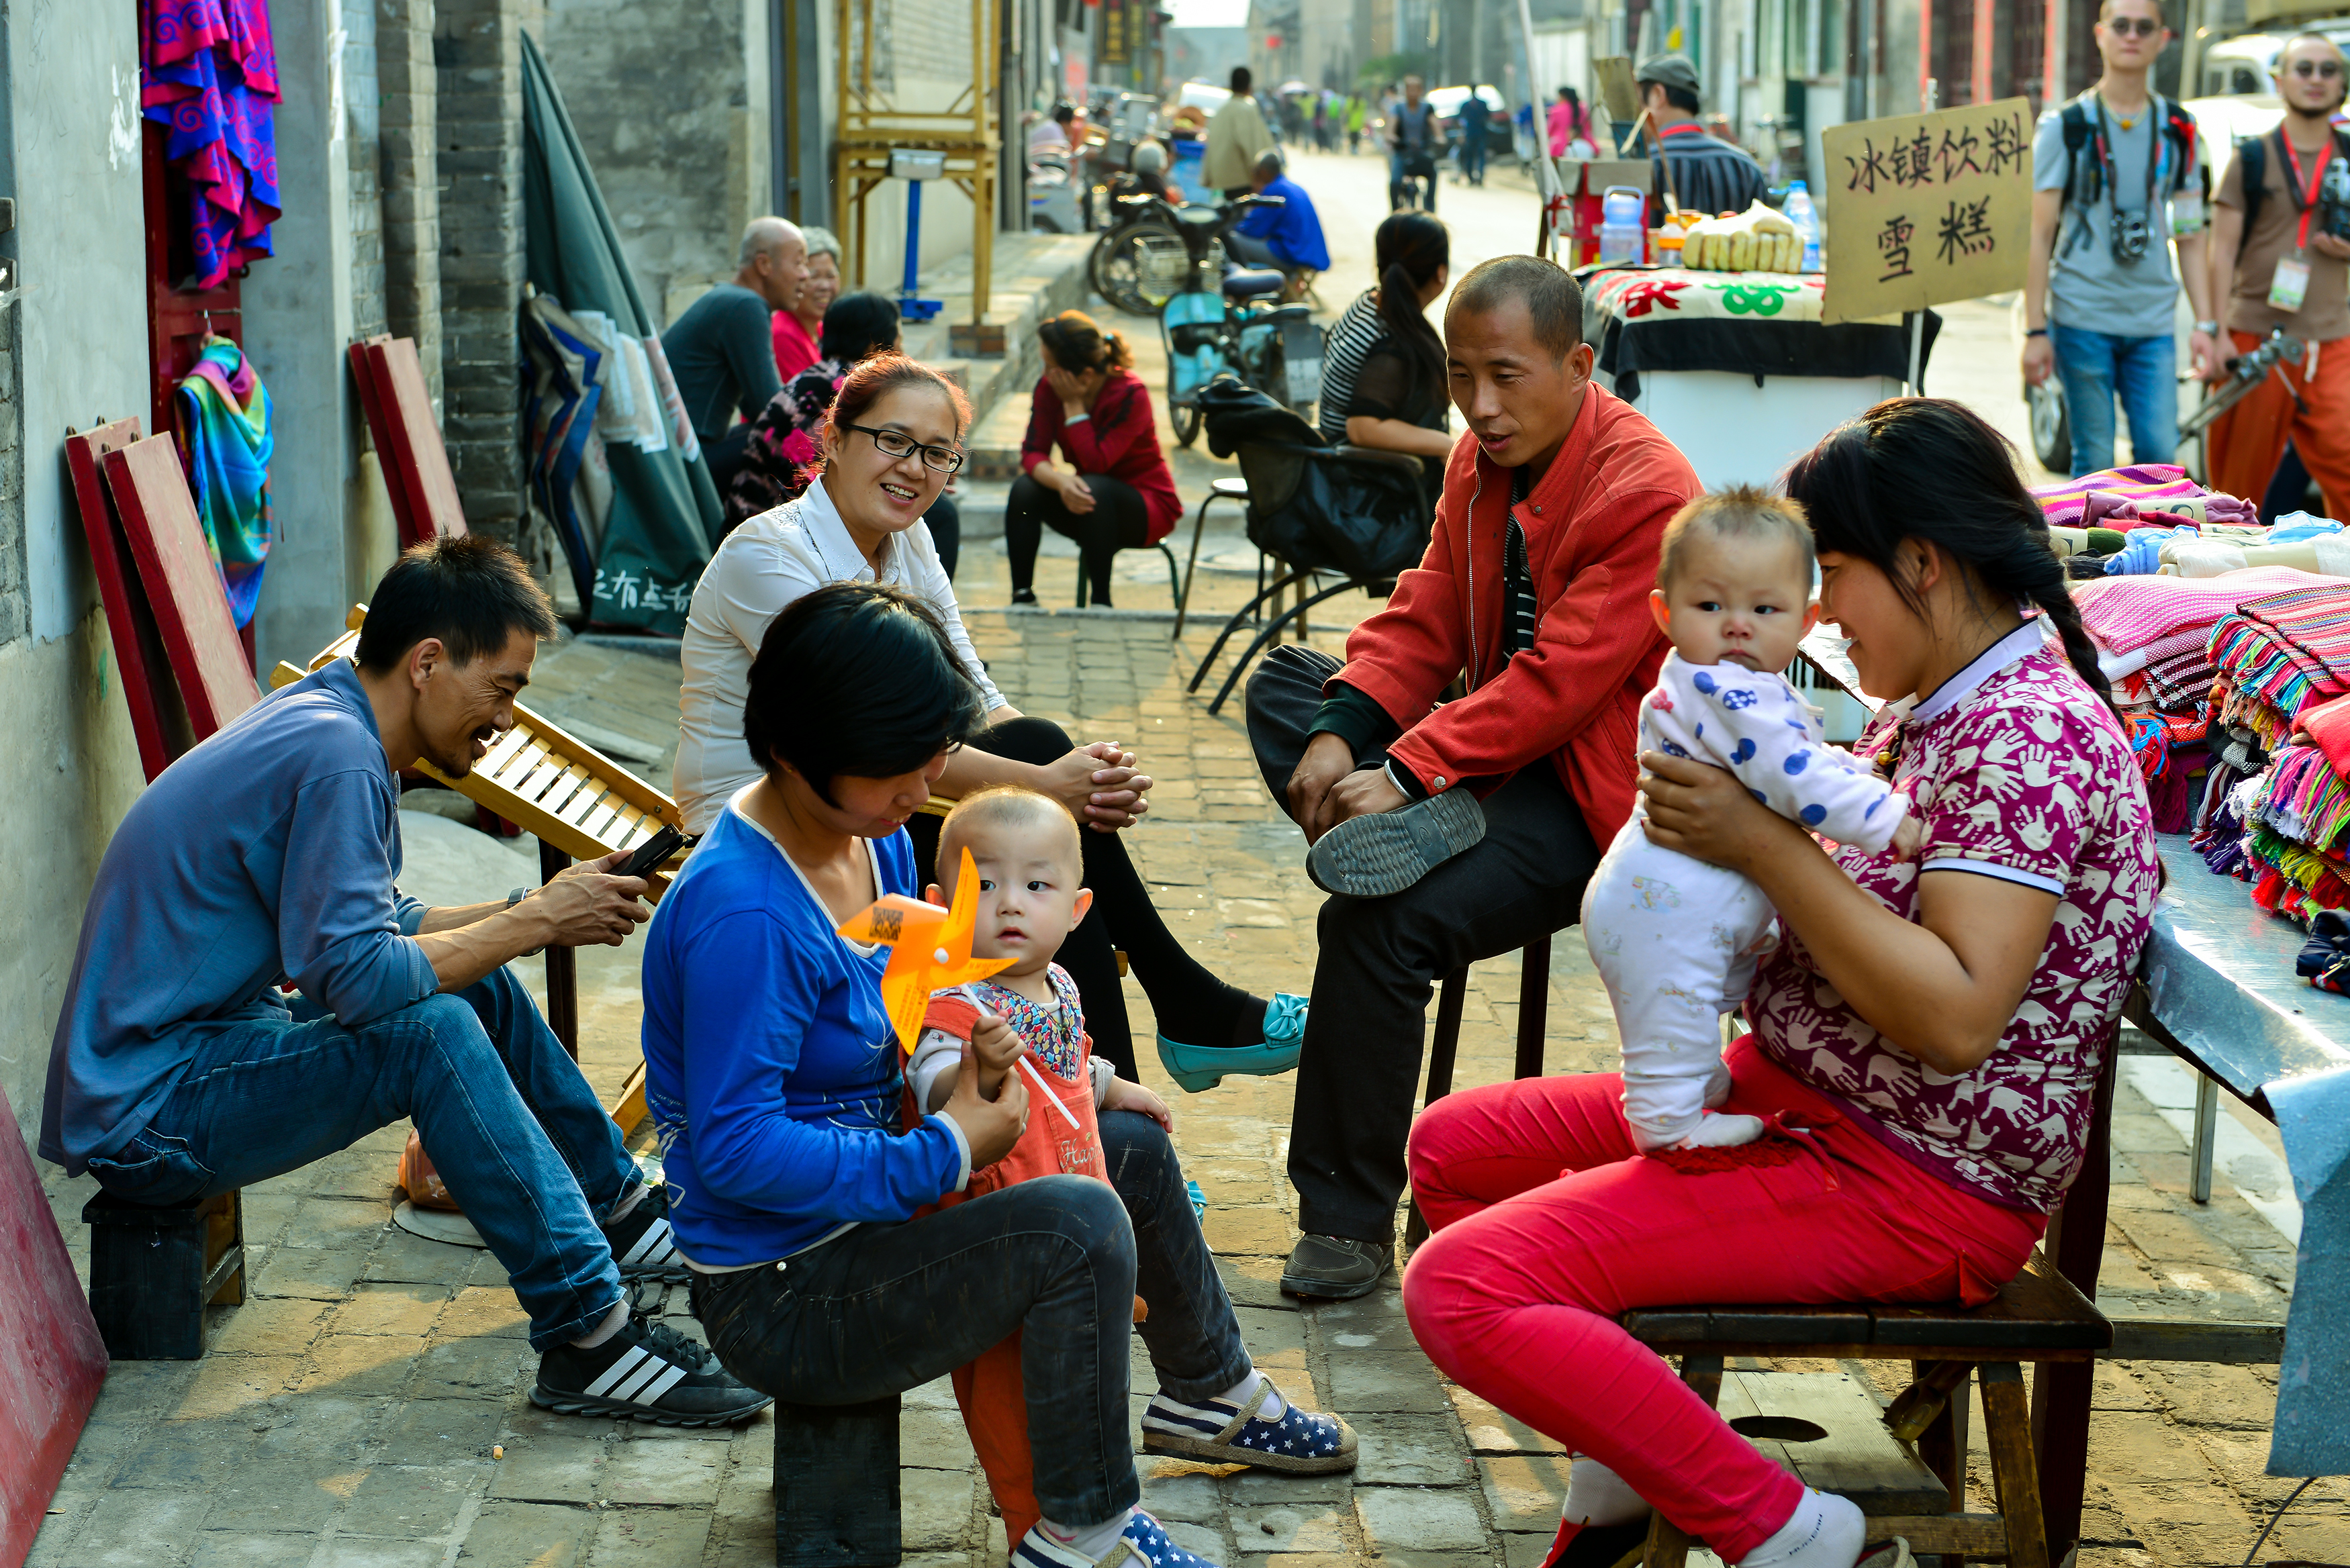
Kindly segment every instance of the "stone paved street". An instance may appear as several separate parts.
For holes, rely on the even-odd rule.
[[[545,1415],[525,1397],[534,1365],[515,1301],[488,1254],[414,1238],[390,1224],[400,1128],[245,1194],[253,1293],[244,1307],[220,1313],[205,1359],[116,1366],[31,1559],[43,1566],[413,1568],[463,1563],[633,1568],[766,1564],[774,1560],[770,1419],[714,1436]],[[1362,1467],[1353,1478],[1295,1479],[1143,1460],[1145,1499],[1183,1544],[1237,1568],[1532,1565],[1556,1524],[1565,1463],[1557,1446],[1441,1380],[1412,1344],[1393,1288],[1357,1303],[1299,1312],[1274,1289],[1295,1203],[1283,1172],[1291,1082],[1239,1078],[1195,1097],[1160,1083],[1154,1061],[1144,1072],[1178,1106],[1182,1154],[1210,1198],[1207,1225],[1257,1361],[1295,1397],[1341,1411],[1362,1433]],[[1205,637],[1171,650],[1163,617],[978,612],[971,624],[992,671],[1016,703],[1087,736],[1136,741],[1160,782],[1134,846],[1168,917],[1206,962],[1259,992],[1308,987],[1317,897],[1301,874],[1298,836],[1264,799],[1235,709],[1213,719],[1180,686]],[[2274,1379],[2266,1369],[2111,1364],[2101,1366],[2085,1563],[2102,1568],[2237,1563],[2290,1484],[2262,1475]],[[2158,1059],[2130,1061],[2116,1125],[2116,1191],[2105,1273],[2108,1311],[2279,1320],[2293,1258],[2282,1232],[2226,1183],[2207,1210],[2188,1202],[2179,1080]],[[906,1399],[903,1481],[908,1561],[932,1568],[1000,1563],[1005,1546],[943,1382]],[[665,660],[570,641],[546,650],[532,697],[560,719],[586,722],[663,758],[646,772],[665,781],[677,668]],[[430,813],[411,794],[409,885],[434,899],[487,897],[530,875],[530,857]],[[1611,1066],[1614,1025],[1580,941],[1569,931],[1555,945],[1546,1023],[1547,1071]],[[583,1060],[608,1099],[637,1052],[634,951],[590,950],[583,961]],[[1506,1077],[1517,1021],[1518,960],[1514,954],[1478,966],[1468,999],[1459,1083]],[[2305,1492],[2264,1549],[2268,1560],[2350,1563],[2350,1486],[2327,1480]],[[92,1184],[54,1176],[54,1211],[78,1256],[87,1247],[78,1212]],[[2274,1212],[2273,1193],[2249,1143],[2231,1170]],[[694,1334],[677,1289],[652,1307]],[[1894,1369],[1845,1366],[1887,1397]],[[1138,1033],[1148,1038],[1149,1001],[1128,982]],[[1971,1480],[1985,1506],[1989,1474],[1979,1450]],[[1149,1386],[1138,1340],[1135,1388]]]

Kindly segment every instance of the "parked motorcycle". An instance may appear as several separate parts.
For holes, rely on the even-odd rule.
[[[1318,399],[1322,377],[1322,335],[1304,303],[1279,303],[1290,278],[1279,269],[1241,267],[1227,261],[1222,239],[1233,222],[1250,209],[1284,204],[1277,196],[1244,195],[1220,207],[1189,205],[1172,211],[1172,220],[1188,264],[1181,288],[1168,299],[1159,313],[1170,369],[1169,402],[1177,439],[1186,448],[1193,443],[1203,425],[1200,391],[1221,375],[1230,374],[1304,415]]]

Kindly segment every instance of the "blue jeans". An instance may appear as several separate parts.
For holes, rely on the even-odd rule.
[[[1426,182],[1425,193],[1421,198],[1422,211],[1435,212],[1438,181],[1434,161],[1426,151],[1390,151],[1390,181],[1391,197],[1409,182],[1423,179]]]
[[[239,1188],[308,1165],[404,1116],[411,1117],[440,1175],[502,1265],[531,1321],[531,1344],[541,1350],[588,1334],[622,1296],[619,1272],[599,1227],[638,1177],[616,1127],[513,973],[504,967],[463,992],[434,996],[354,1031],[297,998],[296,1014],[237,1023],[209,1039],[146,1127],[111,1156],[88,1161],[106,1190],[129,1201],[168,1205]]]
[[[1018,1183],[900,1224],[864,1224],[775,1266],[694,1278],[692,1306],[727,1371],[785,1403],[844,1406],[884,1398],[942,1376],[1020,1329],[1035,1497],[1045,1517],[1076,1526],[1107,1521],[1139,1500],[1128,1412],[1128,1335],[1139,1332],[1162,1391],[1183,1402],[1201,1403],[1241,1381],[1252,1366],[1232,1308],[1201,1232],[1170,1140],[1154,1120],[1128,1111],[1099,1116],[1108,1187],[1091,1178],[1055,1175]],[[1131,1325],[1133,1294],[1140,1293],[1151,1310],[1138,1330]]]
[[[1482,182],[1484,175],[1487,152],[1487,134],[1482,130],[1464,131],[1461,152],[1461,171],[1464,182]]]
[[[2051,322],[2050,330],[2057,370],[2063,383],[2072,444],[2072,468],[2074,477],[2115,466],[2115,397],[2117,389],[2129,427],[2133,463],[2171,463],[2176,450],[2178,399],[2175,343],[2171,335],[2120,336]]]

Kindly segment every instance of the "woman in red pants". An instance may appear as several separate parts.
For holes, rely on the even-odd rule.
[[[2022,489],[2003,439],[1958,403],[1914,399],[1880,404],[1794,465],[1786,488],[1806,508],[1819,545],[1824,618],[1840,624],[1865,691],[1897,701],[1861,742],[1917,804],[1927,836],[1912,861],[1822,845],[1714,767],[1652,753],[1642,756],[1644,810],[1651,839],[1752,877],[1774,903],[1784,933],[1750,993],[1751,1033],[1730,1049],[1731,1109],[1772,1120],[1773,1136],[1740,1148],[1640,1157],[1627,1133],[1617,1074],[1536,1079],[1458,1093],[1428,1108],[1411,1136],[1412,1187],[1436,1234],[1411,1261],[1404,1294],[1414,1333],[1446,1374],[1577,1454],[1553,1564],[1610,1563],[1637,1542],[1651,1506],[1740,1568],[1855,1568],[1865,1542],[1857,1509],[1812,1490],[1761,1456],[1615,1320],[1627,1307],[1680,1303],[1986,1300],[2021,1267],[2082,1162],[2097,1078],[2148,925],[2159,875],[2145,792],[2033,498]]]

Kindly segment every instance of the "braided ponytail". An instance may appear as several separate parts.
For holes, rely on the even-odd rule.
[[[1948,400],[1904,399],[1883,401],[1832,432],[1788,470],[1784,486],[1811,518],[1817,549],[1855,556],[1877,566],[1911,609],[1923,612],[1923,601],[1898,562],[1898,546],[1908,538],[1929,543],[1968,568],[1973,584],[1994,600],[2034,607],[2061,634],[2069,662],[2086,686],[2111,708],[2112,694],[2052,545],[2044,512],[2022,483],[2007,440],[1966,406]]]

